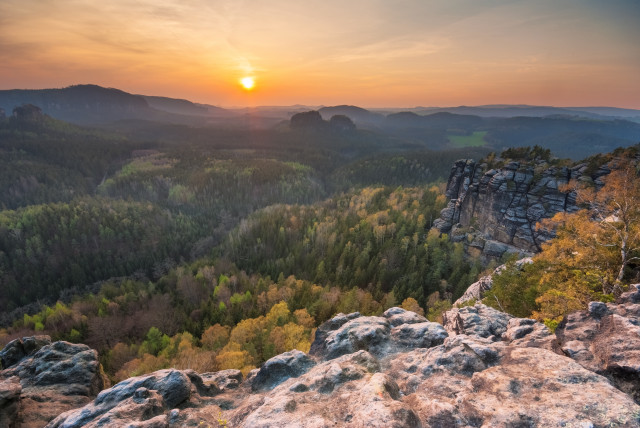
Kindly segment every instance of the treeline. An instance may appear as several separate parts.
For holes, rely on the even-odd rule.
[[[490,150],[483,148],[469,148],[467,149],[454,149],[442,151],[424,151],[390,154],[381,154],[355,161],[335,169],[329,177],[328,186],[333,192],[347,191],[352,188],[358,188],[372,186],[413,187],[448,179],[452,165],[457,160],[463,158],[473,158],[477,159],[487,155]]]
[[[152,204],[95,198],[83,198],[72,202],[30,206],[13,211],[7,210],[0,212],[0,287],[3,291],[3,297],[0,301],[0,310],[5,311],[45,298],[57,299],[61,291],[67,288],[78,287],[111,277],[130,275],[139,270],[151,275],[154,270],[162,274],[167,258],[171,267],[187,254],[195,238],[193,220],[183,215],[175,215]]]
[[[57,303],[31,316],[26,315],[7,330],[0,330],[0,343],[5,343],[15,337],[33,334],[48,334],[54,339],[85,343],[99,351],[101,361],[107,373],[114,381],[168,367],[189,368],[203,372],[234,368],[247,372],[273,356],[292,349],[308,351],[315,327],[337,313],[358,311],[366,315],[379,315],[389,307],[401,304],[392,293],[382,293],[377,301],[370,292],[356,287],[345,290],[281,275],[276,281],[261,275],[247,275],[224,259],[212,264],[201,262],[176,268],[156,282],[127,280],[105,283],[98,293],[76,298],[69,304]],[[421,311],[415,300],[407,299],[403,304],[406,308]],[[436,307],[430,316],[437,316]]]
[[[481,266],[466,261],[462,244],[450,242],[448,238],[429,231],[432,223],[447,203],[442,190],[435,186],[430,188],[366,188],[356,193],[337,196],[322,203],[305,206],[278,205],[261,210],[242,222],[230,236],[220,252],[231,258],[240,268],[273,276],[282,273],[321,283],[325,283],[345,288],[359,287],[371,290],[375,296],[393,291],[396,297],[401,300],[411,296],[423,305],[429,295],[436,292],[448,297],[461,295],[481,270]]]

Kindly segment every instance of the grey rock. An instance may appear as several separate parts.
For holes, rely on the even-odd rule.
[[[460,308],[454,308],[448,311],[443,314],[443,325],[446,330],[455,334],[462,334],[471,335],[484,338],[488,338],[495,341],[500,339],[503,333],[507,330],[507,326],[512,316],[498,311],[481,303],[477,303],[473,306],[469,306]]]
[[[11,400],[18,400],[18,412],[13,414],[13,423],[21,428],[41,427],[61,413],[84,405],[96,396],[105,384],[98,358],[97,352],[85,345],[62,342],[50,343],[49,336],[35,336],[13,341],[4,348],[5,356],[12,356],[14,363],[0,373],[0,383],[4,378],[6,383],[11,379],[19,379],[20,390],[18,397]]]
[[[587,168],[557,168],[540,161],[537,165],[528,165],[517,162],[510,162],[500,169],[487,170],[487,164],[478,164],[472,160],[465,159],[454,162],[447,185],[446,196],[451,199],[432,226],[442,233],[450,233],[454,225],[459,224],[461,228],[476,227],[475,235],[486,240],[483,256],[488,259],[500,258],[507,250],[513,251],[512,247],[523,253],[534,253],[540,250],[541,244],[554,237],[553,232],[535,228],[540,219],[551,217],[556,213],[561,211],[574,212],[578,210],[574,192],[564,193],[557,190],[561,185],[567,183],[569,179],[594,181],[600,188],[604,183],[598,178],[611,172],[608,167],[602,168],[591,176],[585,176]],[[473,237],[470,242],[476,241]]]
[[[442,325],[434,322],[423,322],[414,324],[403,324],[393,328],[391,334],[394,341],[399,346],[406,349],[427,348],[441,344],[448,336],[448,334]]]
[[[328,335],[339,328],[350,320],[357,318],[361,316],[359,312],[355,312],[347,315],[340,313],[335,316],[331,319],[320,325],[316,330],[314,342],[311,344],[310,353],[312,355],[320,355],[326,353],[325,342]]]
[[[403,324],[422,323],[428,321],[425,317],[418,314],[414,312],[410,311],[397,307],[392,307],[384,312],[383,316],[388,319],[390,324],[394,327]]]
[[[0,426],[5,427],[10,427],[14,425],[17,418],[20,405],[20,397],[22,390],[19,379],[20,378],[14,376],[0,381]]]
[[[462,296],[454,302],[453,306],[460,306],[471,300],[480,300],[484,297],[484,293],[492,287],[493,283],[493,276],[500,273],[507,268],[507,263],[499,266],[489,275],[482,277],[476,282],[470,285]],[[514,266],[522,270],[524,266],[533,262],[532,257],[527,257],[516,261]]]
[[[327,360],[360,350],[366,350],[374,354],[382,354],[387,350],[390,337],[390,323],[386,318],[378,317],[358,317],[350,320],[336,328],[331,330],[323,324],[317,330],[323,329],[324,334],[320,335],[316,334],[316,337],[311,347],[310,354],[320,357]]]
[[[16,364],[26,357],[32,355],[42,347],[51,343],[51,340],[49,336],[42,335],[42,336],[25,337],[20,339],[16,339],[8,343],[0,352],[0,363],[3,369],[7,369]]]
[[[69,411],[60,415],[49,424],[46,428],[71,428],[89,426],[107,426],[120,425],[127,426],[125,422],[147,420],[151,416],[154,421],[152,426],[166,426],[167,412],[175,407],[188,401],[191,397],[193,390],[197,395],[197,385],[192,382],[192,378],[197,381],[198,375],[191,371],[182,371],[171,369],[156,371],[149,375],[130,378],[100,393],[93,402],[79,409]]]
[[[223,390],[228,389],[233,389],[238,387],[242,381],[243,377],[241,370],[231,369],[210,373],[204,373],[200,375],[202,379],[206,385],[213,383],[219,388]]]
[[[587,369],[605,376],[610,379],[614,385],[634,398],[636,402],[640,402],[640,304],[633,302],[638,291],[636,288],[622,295],[619,304],[592,302],[589,306],[589,310],[576,312],[567,315],[555,331],[563,352]]]
[[[294,350],[276,356],[265,362],[251,382],[252,390],[256,391],[261,390],[272,389],[281,383],[292,377],[297,377],[305,373],[317,363],[306,354],[298,350]]]

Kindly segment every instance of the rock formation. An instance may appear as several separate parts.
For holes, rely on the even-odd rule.
[[[638,403],[638,326],[640,322],[640,289],[635,288],[615,304],[591,303],[589,311],[571,314],[558,330],[557,336],[535,320],[515,318],[480,304],[451,310],[445,316],[444,326],[399,308],[390,308],[381,317],[339,314],[319,327],[309,355],[295,350],[274,357],[243,380],[240,372],[232,370],[201,375],[193,371],[168,369],[129,379],[101,392],[94,401],[81,408],[65,412],[49,423],[48,428],[119,426],[151,427],[218,426],[247,427],[494,427],[605,426],[640,427],[640,407]],[[14,381],[5,381],[7,386],[0,395],[0,403],[16,389]]]
[[[562,351],[585,368],[606,377],[621,390],[632,396],[636,401],[640,403],[640,285],[635,285],[618,299],[617,304],[597,302],[590,302],[588,310],[573,313],[568,315],[557,328],[557,335]]]
[[[582,180],[593,181],[597,187],[603,185],[601,178],[611,170],[605,165],[590,173],[586,162],[570,167],[553,166],[542,160],[528,163],[510,162],[498,169],[490,168],[487,163],[478,163],[472,160],[459,160],[453,165],[447,186],[446,195],[450,200],[433,226],[443,233],[449,233],[454,240],[466,242],[469,251],[491,258],[500,258],[505,252],[530,253],[539,251],[542,243],[551,238],[550,232],[544,229],[536,229],[536,223],[561,211],[573,212],[578,210],[575,192],[563,192],[559,189],[571,180]]]
[[[0,360],[3,369],[0,373],[0,427],[40,428],[62,412],[82,406],[92,400],[106,385],[96,351],[85,345],[62,342],[51,343],[49,336],[37,336],[13,340],[0,352]]]

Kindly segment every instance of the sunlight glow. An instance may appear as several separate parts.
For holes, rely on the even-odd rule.
[[[255,85],[255,81],[254,78],[250,77],[245,77],[241,79],[240,82],[244,89],[249,90],[253,89]]]

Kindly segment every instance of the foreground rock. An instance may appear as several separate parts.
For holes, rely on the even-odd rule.
[[[319,327],[309,355],[296,351],[287,352],[271,359],[241,382],[241,374],[234,370],[200,375],[192,371],[166,370],[128,380],[100,393],[94,401],[82,408],[64,413],[49,424],[49,428],[120,426],[150,427],[221,426],[261,428],[274,427],[544,427],[559,426],[592,427],[603,426],[640,427],[640,407],[623,386],[615,386],[597,371],[608,374],[593,362],[600,361],[597,351],[591,358],[582,348],[574,354],[584,356],[584,361],[569,359],[566,338],[561,351],[555,335],[535,320],[515,318],[479,304],[447,312],[445,327],[427,321],[419,315],[394,307],[379,317],[340,314]],[[633,333],[629,316],[634,316],[640,296],[640,290],[617,305],[592,305],[591,313],[579,315],[593,323],[598,313],[600,330],[608,332],[616,344],[609,352],[617,368],[633,364],[638,348],[634,341],[625,348],[603,318],[615,315],[628,321],[615,320],[614,324],[625,328],[618,333]],[[585,350],[601,349],[590,345]],[[600,340],[595,333],[591,342]]]
[[[157,371],[150,375],[131,378],[121,382],[109,389],[102,391],[93,402],[78,410],[72,410],[62,414],[46,426],[54,428],[117,426],[128,426],[132,421],[143,422],[145,427],[163,427],[170,423],[179,424],[184,424],[189,415],[180,415],[179,406],[191,407],[202,403],[202,397],[209,397],[217,395],[221,390],[213,383],[206,384],[198,374],[189,370],[184,371],[169,369]]]
[[[563,352],[572,358],[584,367],[592,371],[603,375],[610,379],[619,389],[631,395],[636,401],[640,403],[640,284],[630,286],[631,290],[621,296],[616,304],[596,302],[591,303],[588,310],[573,313],[568,315],[559,326],[556,332]]]
[[[0,357],[4,369],[0,373],[0,426],[33,428],[40,428],[61,413],[84,405],[93,399],[106,384],[97,356],[97,352],[84,345],[61,342],[51,343],[49,336],[36,336],[11,341],[0,353]]]

